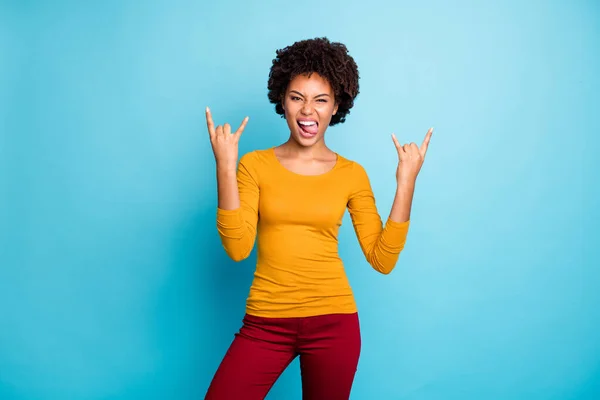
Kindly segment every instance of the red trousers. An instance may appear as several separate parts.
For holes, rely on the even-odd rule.
[[[348,400],[359,359],[361,344],[359,321],[357,313],[351,314],[333,314],[310,317],[288,318],[265,318],[246,314],[241,328],[235,337],[214,376],[204,400],[255,400],[264,399],[276,380],[295,357],[300,356],[303,400]]]

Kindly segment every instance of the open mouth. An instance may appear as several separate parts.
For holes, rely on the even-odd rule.
[[[300,129],[300,132],[303,137],[311,138],[318,134],[318,123],[314,120],[302,119],[304,120],[298,120],[297,122]]]

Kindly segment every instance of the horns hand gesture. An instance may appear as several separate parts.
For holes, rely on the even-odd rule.
[[[400,145],[395,135],[392,133],[392,138],[397,150],[399,158],[399,162],[396,175],[398,183],[414,183],[421,168],[424,161],[428,146],[434,129],[430,127],[420,147],[413,143]]]
[[[239,127],[235,132],[231,133],[231,127],[227,122],[222,126],[218,126],[215,128],[210,109],[207,106],[206,111],[206,117],[208,130],[213,151],[217,165],[222,167],[235,169],[237,167],[238,155],[238,145],[239,139],[247,124],[249,117],[244,118],[244,119]]]

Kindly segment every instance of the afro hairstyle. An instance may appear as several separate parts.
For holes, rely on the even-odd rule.
[[[291,45],[276,51],[276,58],[273,60],[268,79],[268,96],[270,103],[274,104],[276,112],[284,118],[285,112],[281,104],[290,81],[299,75],[308,75],[316,73],[326,79],[330,84],[335,95],[335,100],[338,105],[338,111],[332,118],[329,125],[333,126],[344,122],[354,104],[355,99],[359,93],[359,74],[356,62],[349,54],[345,45],[337,42],[332,42],[326,37],[298,41]]]

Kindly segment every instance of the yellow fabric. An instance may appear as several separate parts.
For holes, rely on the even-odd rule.
[[[369,264],[380,273],[389,273],[393,269],[404,246],[410,221],[399,223],[388,219],[384,227],[377,209],[369,180],[362,166],[338,155],[336,165],[327,173],[315,176],[299,175],[285,168],[276,158],[274,150],[270,149],[249,152],[240,159],[237,176],[241,205],[236,211],[217,208],[217,227],[223,246],[230,257],[237,261],[248,257],[257,238],[257,265],[247,301],[246,313],[266,317],[301,317],[337,313],[352,313],[357,311],[354,297],[338,252],[338,233],[346,207],[350,214],[358,240]]]

